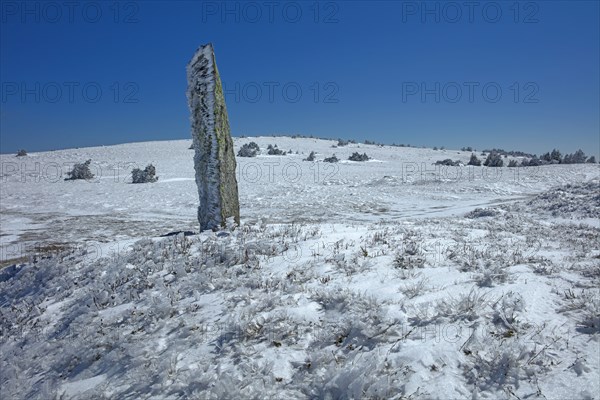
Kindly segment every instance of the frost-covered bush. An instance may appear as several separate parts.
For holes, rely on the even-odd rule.
[[[86,161],[87,162],[75,164],[72,171],[67,172],[68,178],[65,178],[65,180],[75,180],[82,179],[89,180],[94,178],[94,176],[90,170],[89,167],[91,163],[91,159]]]
[[[26,150],[22,149],[21,149],[17,152],[16,156],[18,157],[27,156],[27,154]]]
[[[586,163],[596,163],[596,161],[595,156],[591,156],[587,159]]]
[[[508,164],[508,167],[517,167],[518,165],[517,161],[515,160],[510,160]]]
[[[500,213],[496,210],[491,208],[477,208],[472,211],[467,214],[466,213],[466,218],[474,218],[489,217],[493,217],[498,215]]]
[[[539,166],[544,164],[544,162],[538,158],[536,157],[534,157],[530,159],[523,159],[521,166],[525,167],[530,166]]]
[[[499,283],[504,283],[508,281],[509,277],[509,273],[506,265],[503,265],[497,262],[486,261],[484,266],[480,271],[480,273],[475,276],[474,279],[480,287],[492,287]]]
[[[502,167],[504,163],[503,162],[501,155],[498,153],[493,152],[489,154],[484,163],[484,166],[493,167]]]
[[[474,321],[484,314],[489,305],[495,302],[487,300],[487,294],[478,291],[473,288],[468,293],[464,292],[455,297],[451,297],[447,299],[443,299],[438,302],[436,306],[437,315],[435,319],[446,319],[453,322],[459,320]]]
[[[468,163],[468,165],[477,166],[481,166],[481,162],[474,153],[472,153],[470,159]]]
[[[132,170],[132,183],[149,183],[156,182],[159,177],[155,176],[156,172],[155,168],[151,163],[143,170],[136,168]]]
[[[311,151],[308,157],[303,160],[304,161],[315,161],[315,152],[313,151]]]
[[[366,154],[366,153],[361,154],[357,152],[354,152],[348,159],[348,160],[353,161],[359,161],[357,162],[367,161],[370,159]]]
[[[539,194],[527,202],[531,209],[540,212],[549,212],[556,216],[566,217],[573,216],[579,216],[591,218],[596,218],[600,213],[600,189],[597,181],[577,184],[569,184],[559,187],[553,188]]]
[[[243,145],[242,146],[239,150],[237,156],[240,157],[255,157],[260,151],[260,149],[258,145],[254,142],[250,142]]]
[[[425,258],[422,250],[415,237],[408,237],[404,239],[403,249],[396,254],[393,263],[396,268],[401,269],[408,269],[423,268],[425,264]]]
[[[340,160],[336,157],[335,153],[332,157],[328,157],[323,160],[325,162],[332,163],[336,163]]]
[[[522,325],[520,321],[519,314],[525,310],[525,305],[523,297],[518,293],[511,291],[502,296],[503,297],[493,304],[494,313],[493,316],[493,323],[498,326],[501,326],[505,331],[503,335],[505,337],[510,337],[519,332]]]
[[[338,140],[337,146],[340,147],[342,147],[348,145],[349,142],[347,140],[339,139]]]
[[[277,148],[277,145],[274,146],[269,144],[267,148],[268,151],[267,152],[268,155],[286,155],[286,152]]]
[[[435,165],[452,166],[458,166],[462,165],[462,162],[459,160],[454,161],[450,159],[445,159],[443,160],[439,160],[435,162]]]
[[[427,284],[429,279],[425,278],[421,278],[420,280],[414,282],[408,283],[400,287],[400,292],[410,299],[417,297],[423,294],[429,290]]]

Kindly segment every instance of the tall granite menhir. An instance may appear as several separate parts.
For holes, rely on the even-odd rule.
[[[235,222],[239,224],[239,203],[237,183],[235,174],[236,164],[233,145],[222,86],[216,63],[212,44],[206,44],[198,49],[187,67],[187,74],[188,86],[187,95],[191,116],[192,134],[195,151],[194,161],[196,182],[198,189],[200,203],[198,209],[198,218],[201,230],[217,229],[225,225],[227,218],[233,217]]]

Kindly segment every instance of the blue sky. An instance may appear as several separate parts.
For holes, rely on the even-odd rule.
[[[150,140],[190,138],[189,111],[187,107],[185,67],[198,45],[213,42],[224,88],[233,135],[296,134],[454,148],[472,146],[478,149],[495,147],[541,153],[556,147],[567,153],[582,148],[586,153],[598,155],[600,130],[599,1],[481,2],[315,2],[283,1],[235,2],[205,1],[83,2],[71,7],[62,2],[1,1],[0,69],[1,79],[0,142],[2,154],[22,148],[33,151]]]

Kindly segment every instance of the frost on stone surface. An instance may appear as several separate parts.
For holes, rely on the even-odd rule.
[[[213,48],[211,44],[200,46],[187,67],[188,88],[187,93],[188,103],[191,113],[192,137],[195,150],[194,162],[195,174],[199,197],[198,218],[201,230],[216,229],[224,225],[227,218],[232,216],[239,225],[239,204],[237,184],[235,174],[236,164],[225,101],[221,82],[215,60]]]

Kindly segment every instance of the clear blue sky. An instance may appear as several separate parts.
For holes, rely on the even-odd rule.
[[[62,2],[2,1],[0,73],[2,85],[0,120],[2,154],[24,148],[30,151],[152,140],[190,138],[190,127],[186,96],[185,66],[198,46],[212,41],[224,86],[233,135],[300,134],[431,146],[491,148],[497,147],[541,153],[556,147],[569,153],[581,148],[587,153],[598,155],[600,128],[599,1],[477,2],[468,7],[466,2],[305,2],[283,1],[234,2],[204,1],[83,2],[71,7]]]

